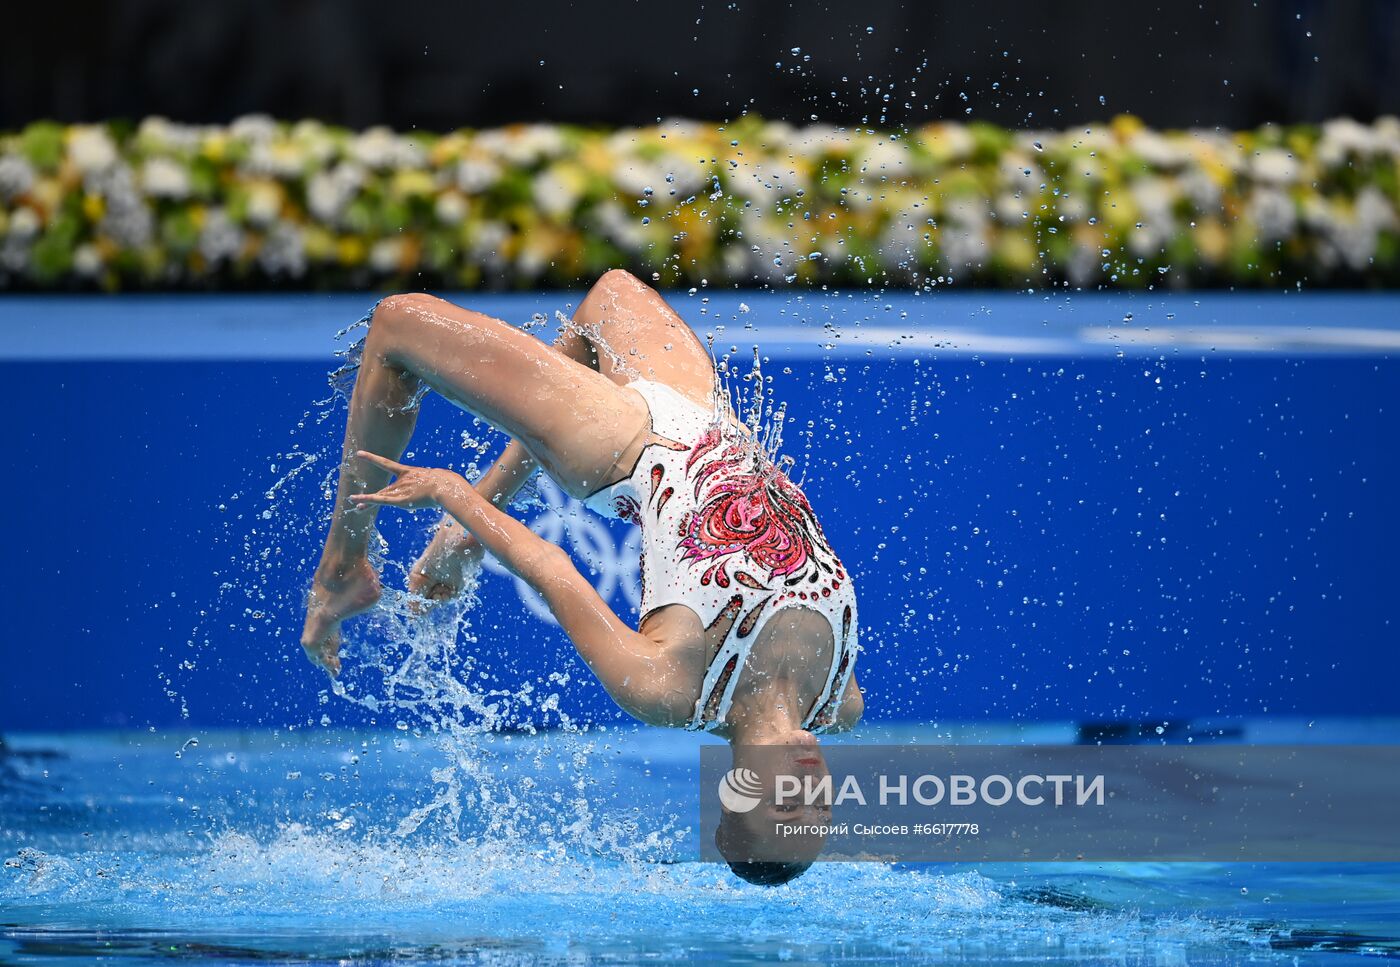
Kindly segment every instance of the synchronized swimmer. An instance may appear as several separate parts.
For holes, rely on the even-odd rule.
[[[411,569],[410,590],[435,601],[460,593],[467,567],[488,551],[540,594],[588,666],[624,712],[649,725],[708,731],[729,740],[739,766],[748,747],[788,747],[784,767],[796,774],[827,772],[815,735],[850,728],[860,719],[864,703],[853,673],[858,648],[856,597],[850,575],[829,544],[805,495],[777,466],[731,409],[705,346],[656,292],[627,272],[614,270],[594,285],[552,347],[501,321],[422,294],[386,297],[374,310],[355,375],[332,523],[310,592],[301,642],[310,658],[334,676],[339,673],[340,624],[376,604],[381,584],[366,554],[379,506],[445,511],[430,545]],[[634,631],[615,614],[563,551],[502,510],[537,467],[596,513],[637,523],[642,533],[640,622]],[[452,471],[399,464],[414,429],[419,399],[428,388],[512,437],[503,454],[474,486]],[[775,858],[763,846],[765,826],[805,818],[773,804],[745,815],[725,812],[716,841],[735,873],[755,883],[782,883],[806,870],[812,856]]]

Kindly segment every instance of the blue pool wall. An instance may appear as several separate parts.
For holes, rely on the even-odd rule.
[[[1170,722],[1247,716],[1396,715],[1396,602],[1400,417],[1400,297],[1388,295],[1071,295],[964,293],[893,297],[674,293],[677,310],[744,362],[759,343],[774,397],[790,404],[785,443],[830,539],[857,579],[864,651],[858,669],[871,720],[1121,720]],[[322,532],[324,464],[284,486],[274,526],[259,523],[291,449],[334,451],[343,427],[343,406],[322,417],[337,331],[361,315],[374,296],[12,297],[0,299],[10,487],[0,731],[80,728],[364,724],[370,714],[332,697],[297,645],[299,603]],[[499,689],[538,682],[561,667],[572,671],[561,705],[574,720],[618,722],[620,715],[528,596],[497,568],[484,577],[473,675]],[[595,565],[595,576],[621,613],[636,601],[627,525],[600,523],[566,502],[521,515]],[[468,416],[433,397],[424,405],[415,460],[461,466]],[[577,303],[576,292],[456,298],[515,324]],[[410,561],[429,531],[427,516],[384,518],[392,558]]]

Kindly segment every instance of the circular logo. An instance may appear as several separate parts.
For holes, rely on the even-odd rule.
[[[762,787],[759,776],[751,770],[744,768],[735,768],[726,773],[719,783],[718,792],[720,800],[724,807],[732,812],[745,813],[755,808],[760,803]]]

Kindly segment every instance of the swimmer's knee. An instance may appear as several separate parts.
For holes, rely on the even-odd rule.
[[[634,291],[638,288],[644,288],[645,284],[633,274],[624,269],[616,268],[607,271],[599,279],[596,286],[604,291],[617,291],[630,290]]]
[[[391,339],[406,328],[416,325],[426,312],[442,302],[438,298],[425,293],[404,293],[387,296],[378,303],[370,320],[370,337],[379,341]]]
[[[575,320],[587,326],[605,326],[614,321],[615,313],[624,298],[634,298],[638,293],[646,290],[646,286],[634,274],[622,269],[611,269],[598,278],[575,313]]]
[[[586,304],[595,304],[600,301],[605,305],[614,306],[620,298],[633,298],[651,291],[649,287],[631,272],[623,269],[611,269],[604,273],[593,286],[585,300]]]

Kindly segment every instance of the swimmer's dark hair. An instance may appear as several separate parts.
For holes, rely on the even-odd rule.
[[[728,862],[729,868],[739,878],[756,885],[767,886],[776,886],[784,884],[800,876],[810,868],[811,863],[763,861],[755,862]]]
[[[726,862],[733,873],[742,880],[759,886],[779,886],[799,877],[810,868],[812,862],[791,861],[726,859]],[[722,821],[715,834],[715,844],[722,854],[732,854],[731,850],[726,850],[726,845],[734,845],[731,836],[727,835],[727,823]],[[745,851],[739,849],[740,855]],[[726,811],[725,818],[730,816]]]

